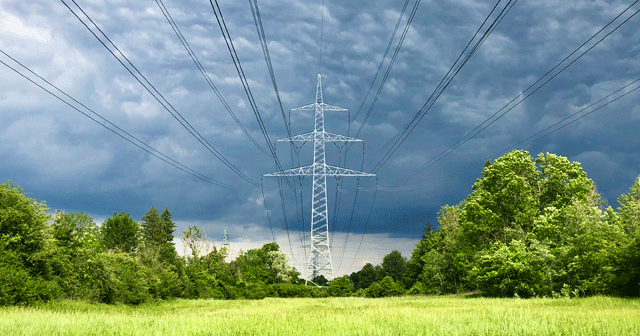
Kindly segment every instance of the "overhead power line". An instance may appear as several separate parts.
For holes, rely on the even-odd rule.
[[[490,155],[489,157],[498,157],[503,154],[512,149],[525,147],[544,138],[598,111],[603,108],[640,89],[640,85],[632,88],[629,88],[640,81],[640,77],[631,82],[625,85],[594,102],[539,131],[533,134],[513,145],[507,147]],[[402,192],[429,186],[431,183],[423,183],[421,184],[411,185],[394,188],[380,188],[379,190],[383,191]],[[461,173],[478,167],[478,163],[473,163],[465,168],[457,170],[449,170],[444,173],[449,176],[456,176]],[[625,90],[629,90],[593,109],[597,105],[617,94]],[[593,108],[592,111],[584,112]],[[358,190],[365,190],[363,187]]]
[[[171,15],[162,0],[155,0],[156,3],[173,30],[193,61],[211,89],[219,99],[232,118],[254,145],[265,154],[269,155],[265,149],[261,147],[238,118],[219,91],[215,85],[192,49]]]
[[[540,131],[526,138],[512,146],[506,148],[501,152],[505,152],[511,149],[521,146],[527,146],[569,125],[574,123],[595,112],[624,97],[640,89],[640,85],[635,87],[615,98],[597,107],[590,111],[579,116],[583,112],[610,97],[626,89],[632,85],[640,81],[640,78],[639,78],[626,85],[595,102],[564,118]],[[568,120],[576,116],[578,117],[572,120]],[[559,125],[561,126],[554,129],[552,129]],[[561,125],[565,120],[567,122]]]
[[[409,176],[413,176],[433,165],[469,141],[519,105],[553,79],[591,50],[636,15],[640,10],[634,13],[608,33],[601,38],[550,77],[548,77],[541,85],[535,86],[552,73],[581,49],[595,38],[631,8],[640,0],[636,0],[619,14],[567,56],[515,97],[505,105],[476,127],[447,148],[412,172]],[[520,97],[521,99],[516,102]]]
[[[275,163],[276,169],[283,170],[282,166],[278,158],[273,144],[269,136],[264,123],[257,106],[247,79],[236,51],[222,12],[217,0],[209,0],[211,6],[224,39],[226,45],[231,57],[252,110]],[[289,240],[289,245],[291,249],[291,246],[288,221],[286,213],[286,208],[284,200],[284,196],[282,190],[280,189],[281,206],[283,213],[283,218],[287,232],[287,236]],[[292,191],[296,192],[294,187],[289,180],[285,178],[285,181]],[[293,251],[290,252],[293,256]],[[279,186],[281,182],[279,179]]]
[[[249,0],[249,2],[257,32],[262,48],[263,54],[279,106],[283,122],[288,135],[291,139],[292,135],[290,125],[287,121],[279,91],[272,63],[265,32],[264,29],[257,0]],[[296,205],[296,213],[299,224],[303,222],[300,216],[299,206],[302,206],[298,203],[297,190],[297,185],[294,184],[294,193],[296,193],[295,199]],[[290,143],[291,164],[294,165],[294,153],[299,154],[297,147],[295,147],[293,143]],[[284,203],[284,195],[281,203],[286,216],[286,211]],[[302,245],[303,238],[302,234],[298,234]],[[285,217],[285,225],[288,229],[287,219]],[[305,231],[304,224],[301,228]],[[274,152],[275,150],[275,144],[274,146]]]
[[[255,100],[243,69],[240,60],[236,51],[222,12],[217,0],[209,0],[211,6],[222,34],[231,57],[248,100],[252,110],[267,144],[272,155],[277,169],[282,170],[282,166],[276,154],[274,146],[269,136]],[[291,190],[295,190],[289,180],[285,179]]]
[[[79,101],[66,93],[53,84],[30,69],[2,50],[0,52],[45,83],[66,97],[91,113],[100,120],[95,118],[72,104],[19,71],[2,60],[0,62],[7,67],[30,82],[96,123],[118,136],[151,155],[178,169],[203,181],[230,190],[238,190],[234,187],[229,185],[215,180],[188,167],[159,151],[123,129],[113,123]]]
[[[416,128],[419,123],[430,110],[440,96],[451,82],[486,39],[494,31],[497,26],[513,7],[518,0],[509,0],[489,26],[487,28],[482,35],[475,43],[472,48],[469,48],[475,38],[486,24],[490,17],[502,1],[498,1],[458,58],[421,108],[414,116],[390,141],[391,145],[390,149],[386,152],[382,158],[373,168],[373,172],[377,172],[390,158],[395,152],[404,142],[412,131]]]
[[[280,109],[282,118],[289,137],[291,137],[290,125],[287,123],[287,119],[284,110],[278,88],[274,70],[273,67],[266,37],[264,30],[258,5],[257,0],[249,0],[249,2],[256,27],[259,39],[262,47],[263,55],[265,59],[268,70],[276,96],[278,101],[278,105]]]
[[[374,206],[376,201],[378,188],[376,187],[374,194],[373,200],[368,214],[367,217],[364,228],[364,232],[367,232],[370,221]],[[361,249],[365,234],[363,233],[360,240],[359,244],[353,259],[348,269],[352,269],[353,265],[355,262]],[[378,185],[378,181],[376,177],[376,185]]]
[[[405,27],[393,54],[383,78],[368,110],[365,117],[360,126],[355,136],[358,137],[367,121],[376,103],[380,93],[386,82],[388,76],[394,64],[401,47],[420,3],[420,0],[417,0],[405,25]],[[374,86],[383,66],[394,40],[407,8],[410,0],[405,1],[388,43],[379,64],[376,72],[362,101],[353,119],[357,119],[370,93]],[[342,187],[342,179],[338,184],[336,191],[334,211],[334,226],[341,204],[342,194],[338,192]],[[354,202],[354,207],[351,212],[351,216],[344,245],[348,243],[349,234],[357,200],[358,194],[356,191]],[[352,144],[348,144],[345,149],[344,156],[344,164],[346,165],[348,154]],[[364,144],[363,147],[363,156],[360,171],[364,169]],[[349,120],[347,134],[350,135],[351,125],[351,120]],[[340,258],[340,268],[342,263],[343,253]]]
[[[376,93],[359,128],[354,137],[358,137],[362,131],[372,111],[385,84],[401,48],[404,41],[420,4],[421,0],[417,0],[414,4],[397,45],[384,75]],[[389,50],[403,16],[406,10],[409,0],[406,0],[400,15],[386,49],[375,76],[366,95],[355,116],[354,117],[355,121],[360,113],[360,109],[364,103],[381,69],[383,63]]]
[[[209,151],[224,164],[243,179],[254,186],[259,187],[258,183],[250,178],[236,167],[228,160],[199,133],[163,96],[147,79],[109,38],[78,4],[73,0],[72,1],[100,33],[128,64],[133,70],[127,66],[87,24],[64,0],[60,0],[85,27],[112,55],[168,112],[199,142]]]

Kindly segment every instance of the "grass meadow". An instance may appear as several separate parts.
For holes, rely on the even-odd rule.
[[[230,301],[212,300],[175,300],[137,306],[92,304],[70,301],[53,302],[33,307],[0,307],[0,335],[272,335],[541,335],[640,335],[640,300],[603,297],[572,299],[507,299],[473,298],[456,294],[456,296],[406,297],[376,299],[354,298],[292,299],[269,298],[255,301],[245,300]]]

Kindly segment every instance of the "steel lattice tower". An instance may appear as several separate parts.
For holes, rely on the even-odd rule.
[[[314,146],[313,164],[264,175],[281,177],[296,176],[313,176],[311,209],[310,250],[308,258],[308,274],[311,280],[320,275],[324,275],[329,279],[333,279],[333,269],[330,248],[327,199],[326,176],[338,177],[347,176],[374,176],[376,175],[328,165],[325,158],[325,142],[354,142],[362,140],[326,132],[324,125],[324,111],[339,111],[346,112],[346,109],[324,103],[323,98],[321,80],[321,75],[318,73],[315,103],[292,109],[292,111],[315,111],[315,126],[313,132],[282,139],[277,141],[298,142],[313,142]]]

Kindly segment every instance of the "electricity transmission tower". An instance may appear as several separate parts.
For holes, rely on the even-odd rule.
[[[327,132],[324,126],[324,111],[339,111],[346,112],[346,109],[324,103],[322,94],[321,75],[318,73],[315,103],[292,109],[292,111],[313,111],[315,115],[315,127],[313,132],[298,135],[276,141],[297,142],[313,142],[313,164],[264,175],[274,177],[307,176],[313,176],[312,190],[311,213],[310,248],[307,266],[310,281],[323,274],[329,279],[333,279],[333,269],[330,248],[327,199],[326,176],[332,176],[336,177],[349,176],[361,177],[376,175],[328,165],[325,161],[325,142],[349,143],[361,140]]]
[[[228,241],[228,238],[227,229],[225,226],[223,237],[224,259],[225,257],[225,259],[229,256],[230,250],[230,245]]]

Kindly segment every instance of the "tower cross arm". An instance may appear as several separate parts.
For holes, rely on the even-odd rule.
[[[317,137],[315,137],[316,132],[311,132],[287,138],[276,140],[282,142],[310,142],[314,141],[333,142],[357,142],[362,140],[341,135],[328,132],[318,132]]]
[[[301,167],[294,168],[278,172],[268,174],[264,174],[265,177],[277,177],[300,176],[313,176],[315,172],[315,176],[329,176],[340,177],[344,176],[361,177],[371,177],[376,176],[375,174],[367,173],[339,167],[323,164],[325,165],[316,164],[314,173],[314,165],[310,165]]]
[[[262,176],[269,177],[273,177],[300,176],[312,176],[313,174],[313,165],[309,165],[307,166],[299,167],[273,173],[265,174]]]
[[[323,110],[326,111],[339,111],[346,112],[349,110],[347,109],[336,106],[328,104],[322,103]]]
[[[363,176],[369,176],[371,177],[376,176],[375,174],[367,173],[339,167],[327,165],[325,163],[325,175],[338,177],[341,176],[354,176],[358,177]]]
[[[291,109],[291,111],[316,111],[317,108],[320,108],[325,111],[330,111],[347,112],[348,110],[349,109],[342,108],[334,105],[323,103],[312,103],[310,104]]]

